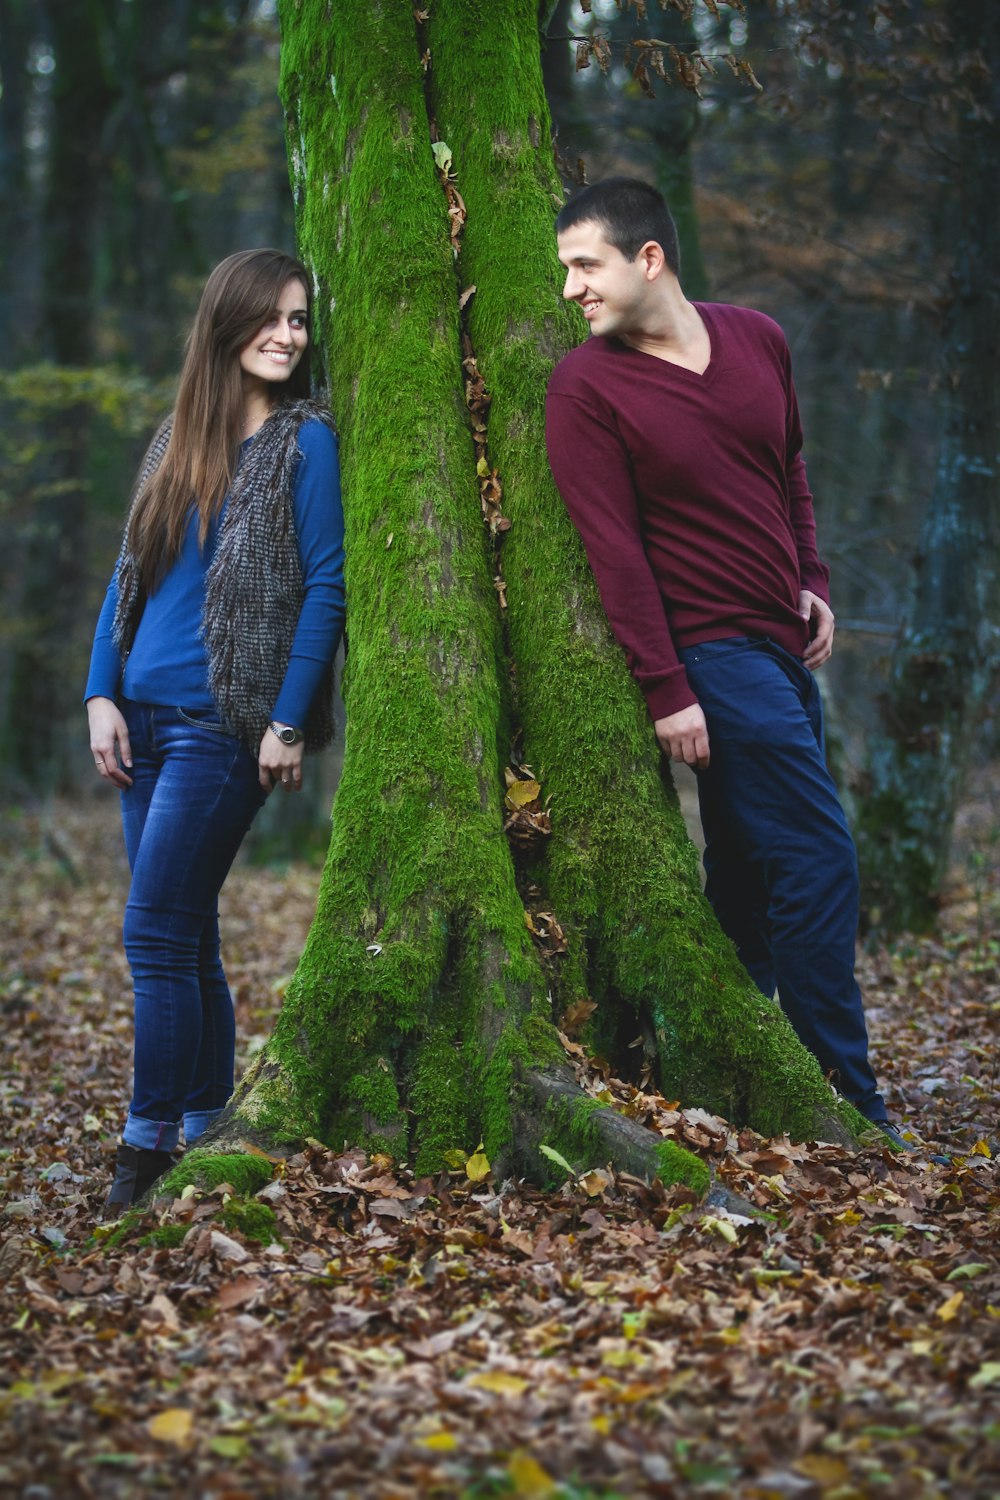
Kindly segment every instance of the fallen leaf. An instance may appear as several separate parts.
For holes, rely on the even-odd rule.
[[[1000,1384],[1000,1361],[990,1361],[983,1364],[980,1368],[969,1380],[969,1387],[973,1389],[980,1389],[992,1384]]]
[[[454,1452],[458,1447],[458,1441],[454,1434],[446,1430],[441,1430],[418,1439],[421,1445],[435,1452]]]
[[[530,1383],[525,1379],[501,1370],[479,1372],[469,1377],[467,1384],[493,1393],[520,1397],[529,1387]]]
[[[169,1408],[148,1421],[146,1427],[151,1436],[158,1441],[171,1443],[179,1447],[185,1447],[190,1442],[193,1422],[191,1411],[185,1408]]]
[[[465,1164],[466,1178],[475,1183],[479,1183],[487,1178],[491,1170],[491,1165],[484,1151],[483,1143],[480,1143],[475,1153],[469,1157]]]
[[[507,1471],[514,1488],[512,1493],[527,1500],[547,1500],[556,1493],[557,1486],[551,1476],[529,1453],[522,1452],[514,1454],[508,1462]]]

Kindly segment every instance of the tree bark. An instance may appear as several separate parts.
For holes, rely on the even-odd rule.
[[[928,929],[937,917],[955,813],[976,732],[997,675],[1000,620],[998,549],[1000,545],[1000,485],[997,448],[998,404],[996,354],[1000,325],[1000,224],[992,176],[1000,148],[1000,11],[987,0],[953,0],[947,8],[952,40],[953,92],[958,115],[953,172],[957,187],[955,253],[946,323],[942,385],[946,402],[945,427],[918,559],[913,594],[894,655],[882,710],[882,731],[871,738],[866,793],[860,805],[858,836],[862,873],[875,925],[890,931]]]
[[[607,627],[585,556],[549,476],[542,433],[547,374],[578,332],[561,300],[551,221],[561,197],[553,165],[533,0],[487,6],[453,0],[416,28],[409,0],[287,0],[283,9],[283,85],[300,243],[317,287],[318,336],[340,425],[347,522],[349,622],[345,758],[316,918],[273,1036],[240,1086],[210,1146],[215,1152],[247,1139],[271,1146],[310,1135],[382,1150],[435,1170],[446,1151],[482,1143],[495,1166],[538,1171],[537,1140],[614,1154],[607,1132],[593,1136],[594,1104],[572,1080],[552,1018],[585,997],[596,1003],[591,1038],[619,1066],[643,1033],[666,1091],[767,1131],[845,1139],[864,1122],[833,1093],[781,1014],[749,981],[701,895],[696,863],[640,697]],[[504,835],[503,768],[515,729],[550,806],[553,832],[544,849],[513,854]],[[509,527],[498,556],[482,523],[477,458],[462,389],[474,358],[492,396],[484,469],[499,476]],[[431,153],[433,140],[448,146],[467,217],[456,262],[443,178]],[[525,905],[556,913],[568,951],[542,963],[526,924]],[[690,1182],[704,1169],[686,1153],[649,1136],[645,1169]],[[475,284],[463,318],[458,293]]]

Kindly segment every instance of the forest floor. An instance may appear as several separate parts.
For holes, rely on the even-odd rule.
[[[219,1191],[162,1205],[116,1245],[98,1228],[130,1067],[130,995],[119,938],[126,879],[110,802],[5,818],[0,893],[4,910],[0,987],[6,1057],[0,1088],[0,1340],[0,1496],[28,1500],[175,1495],[198,1497],[531,1497],[734,1496],[744,1500],[981,1499],[1000,1493],[1000,1226],[999,1138],[1000,886],[974,798],[964,816],[960,864],[939,934],[865,954],[861,965],[876,1066],[893,1113],[952,1156],[947,1165],[873,1146],[859,1154],[731,1130],[724,1121],[618,1084],[574,1048],[593,1093],[608,1090],[632,1113],[705,1155],[722,1181],[769,1216],[730,1215],[589,1163],[590,1171],[547,1193],[491,1177],[481,1156],[434,1180],[314,1145],[283,1165],[250,1207]],[[317,868],[263,869],[241,866],[223,893],[223,930],[244,1058],[265,1038],[312,915]]]

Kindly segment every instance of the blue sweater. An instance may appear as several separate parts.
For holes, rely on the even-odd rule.
[[[197,510],[193,507],[181,552],[155,593],[148,598],[125,669],[111,634],[118,597],[116,577],[112,576],[97,624],[85,697],[99,696],[116,699],[120,694],[134,701],[193,709],[214,707],[208,688],[208,663],[200,630],[206,575],[214,554],[221,515],[211,526],[204,549],[199,549]],[[293,510],[305,592],[286,675],[272,712],[275,719],[301,728],[325,668],[335,653],[344,626],[343,523],[336,438],[321,421],[305,422],[298,436],[302,455],[293,481]]]

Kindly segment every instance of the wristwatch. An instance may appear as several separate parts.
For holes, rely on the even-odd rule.
[[[304,733],[294,726],[283,724],[272,720],[269,725],[270,730],[286,745],[294,745],[304,740]]]

